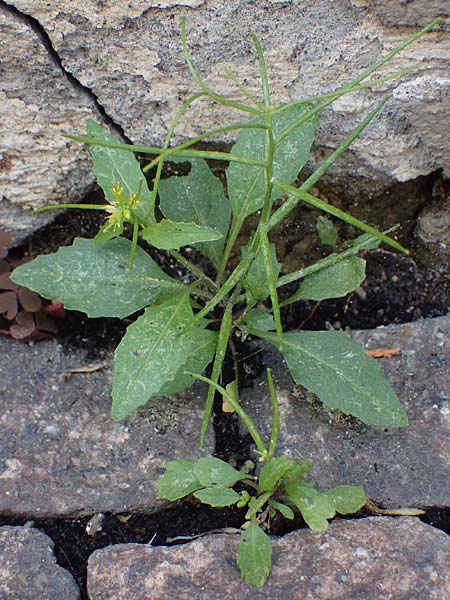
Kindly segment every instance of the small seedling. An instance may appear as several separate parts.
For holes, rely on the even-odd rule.
[[[247,504],[249,524],[242,537],[238,561],[245,580],[255,585],[263,585],[270,565],[270,545],[261,525],[277,510],[289,519],[295,506],[313,529],[323,529],[335,512],[351,512],[359,508],[365,498],[361,488],[335,488],[323,495],[303,479],[309,468],[307,464],[274,455],[274,445],[266,448],[253,425],[236,400],[237,376],[224,382],[221,367],[235,335],[245,338],[248,334],[268,342],[281,352],[295,382],[315,393],[324,404],[378,427],[405,427],[408,422],[405,411],[374,360],[340,331],[283,331],[279,307],[301,300],[322,300],[344,296],[358,288],[365,278],[365,260],[358,255],[383,243],[401,252],[408,252],[386,232],[380,232],[310,193],[321,177],[380,112],[388,99],[388,94],[325,161],[298,188],[293,185],[309,157],[321,111],[346,94],[385,83],[394,76],[368,81],[371,75],[439,22],[438,18],[343,87],[321,96],[274,106],[261,44],[253,37],[262,82],[262,99],[256,97],[232,76],[245,101],[229,100],[210,89],[199,76],[189,56],[183,23],[182,35],[185,60],[200,91],[183,102],[170,127],[162,148],[124,144],[93,121],[88,121],[87,136],[66,136],[90,146],[97,181],[105,195],[107,205],[61,205],[56,208],[72,207],[107,211],[107,221],[93,240],[82,238],[50,255],[42,256],[14,270],[13,281],[93,317],[125,317],[146,309],[130,326],[115,352],[112,417],[120,421],[150,400],[172,395],[190,386],[210,364],[211,372],[199,441],[203,445],[217,390],[231,403],[252,435],[264,464],[254,494],[232,490],[237,482],[256,485],[254,480],[213,458],[170,463],[158,486],[161,496],[174,500],[192,493],[210,505]],[[310,266],[283,275],[270,234],[300,202],[324,213],[317,223],[319,240],[334,252]],[[193,103],[208,100],[244,114],[247,120],[226,125],[171,147],[174,131]],[[139,238],[150,246],[168,251],[190,274],[188,282],[175,280],[162,270],[138,242]],[[238,132],[237,140],[230,152],[193,149],[196,143],[229,132]],[[231,257],[248,216],[257,216],[257,223],[241,253],[241,259],[231,267]],[[343,220],[363,233],[354,239],[338,243],[331,219]],[[161,178],[166,163],[185,162],[190,168],[188,175]],[[227,161],[226,189],[213,174],[207,161]],[[179,249],[192,246],[210,262],[207,271]],[[281,303],[278,294],[282,287],[299,281],[300,286]],[[133,153],[154,156],[142,170]],[[122,236],[126,224],[131,230],[131,241]],[[252,567],[249,555],[257,554]],[[150,187],[146,175],[153,173]]]

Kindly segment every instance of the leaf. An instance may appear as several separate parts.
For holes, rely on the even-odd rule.
[[[89,146],[93,161],[93,168],[98,184],[102,189],[108,202],[114,205],[115,201],[112,191],[113,185],[117,184],[122,187],[127,198],[136,193],[140,190],[140,199],[133,211],[144,224],[152,221],[150,210],[151,193],[148,187],[147,181],[133,152],[125,150],[114,149],[101,146]],[[88,120],[86,129],[89,136],[108,142],[122,142],[119,138],[106,132],[101,125],[92,120]]]
[[[172,177],[160,181],[159,185],[160,209],[164,216],[172,221],[191,222],[214,229],[225,237],[228,231],[231,212],[230,204],[224,193],[222,184],[212,173],[204,159],[194,159],[189,161],[191,165],[190,173],[186,176],[178,177]],[[218,267],[222,257],[224,244],[223,239],[217,239],[217,241],[194,244],[197,248],[210,258],[213,264]]]
[[[285,504],[271,499],[270,498],[269,503],[270,505],[279,512],[287,519],[290,520],[294,519],[295,515],[291,508]]]
[[[194,471],[198,479],[204,487],[218,486],[225,487],[232,486],[238,481],[246,478],[246,475],[238,471],[226,462],[214,457],[206,457],[198,460],[195,466]]]
[[[223,507],[235,504],[241,500],[241,496],[231,488],[215,486],[201,489],[195,492],[193,495],[203,503],[215,507]]]
[[[365,352],[369,357],[376,358],[389,358],[397,356],[401,353],[399,348],[395,348],[381,347],[383,348],[370,349],[366,349]]]
[[[248,527],[241,535],[238,551],[238,559],[237,561],[242,577],[247,584],[257,587],[263,586],[269,574],[272,560],[272,551],[270,538],[267,535],[258,525],[254,518]]]
[[[288,498],[300,511],[304,520],[311,529],[315,531],[325,531],[328,527],[328,519],[334,517],[335,513],[334,504],[327,495],[321,493],[311,484],[300,480],[299,482],[287,485],[285,489]]]
[[[365,279],[365,271],[366,261],[358,257],[353,256],[342,260],[337,263],[305,277],[298,291],[282,303],[284,306],[300,300],[311,300],[320,301],[325,299],[342,297],[358,288]]]
[[[150,225],[142,230],[142,237],[155,247],[166,250],[174,249],[178,249],[182,246],[191,245],[200,242],[204,242],[217,240],[223,237],[222,234],[211,228],[198,225],[194,223],[176,222],[163,219],[162,221]]]
[[[320,242],[325,245],[329,246],[334,249],[336,246],[338,239],[338,233],[334,224],[329,218],[319,215],[316,222],[316,228]]]
[[[225,387],[226,392],[234,399],[236,403],[239,403],[239,394],[238,383],[237,379],[235,379],[228,383]],[[222,412],[224,413],[231,414],[235,413],[235,409],[230,404],[225,396],[222,396]]]
[[[341,486],[337,486],[329,490],[326,494],[330,499],[334,505],[337,512],[343,515],[355,513],[363,507],[367,503],[367,498],[363,488],[358,486],[353,486],[343,485]]]
[[[191,327],[187,333],[183,334],[184,328],[191,324],[194,318],[187,293],[172,297],[159,304],[149,307],[141,317],[127,328],[127,332],[115,351],[113,391],[112,418],[118,420],[125,418],[135,409],[145,404],[151,397],[168,395],[168,392],[174,393],[192,384],[194,379],[184,374],[185,368],[195,364],[196,368],[202,371],[212,359],[216,345],[217,333],[198,326]]]
[[[284,455],[270,458],[265,464],[260,473],[259,477],[258,492],[273,491],[278,483],[290,466],[292,462]]]
[[[265,170],[261,167],[251,166],[240,163],[231,163],[226,172],[228,193],[233,213],[239,221],[243,221],[246,217],[255,212],[263,206],[265,190]],[[275,149],[273,167],[273,177],[278,181],[287,182],[293,182],[309,157],[311,147],[314,137],[318,118],[314,117],[293,130]],[[267,153],[267,132],[263,129],[242,129],[235,144],[230,152],[240,155],[264,161]],[[297,119],[311,109],[310,105],[295,105],[273,115],[273,131],[275,138],[288,126],[294,123]],[[274,190],[272,200],[280,196],[279,192]],[[259,118],[252,121],[252,123],[264,122]]]
[[[245,277],[244,282],[245,289],[250,293],[251,297],[255,300],[263,300],[268,297],[270,293],[264,261],[262,249],[260,247]],[[281,266],[277,259],[275,245],[273,244],[269,244],[272,266],[275,277],[277,277]],[[244,247],[242,253],[244,259],[248,257],[248,249]]]
[[[275,329],[275,322],[273,317],[270,313],[256,308],[251,310],[246,314],[244,323],[246,327],[248,327],[264,331],[270,331]]]
[[[174,501],[186,496],[194,492],[202,487],[195,475],[193,470],[194,464],[191,460],[173,460],[167,463],[165,472],[159,479],[157,486],[158,497],[168,500]]]
[[[60,248],[55,254],[43,255],[15,269],[12,275],[14,281],[37,292],[45,298],[57,300],[63,303],[66,309],[78,310],[86,313],[91,317],[116,317],[123,318],[150,304],[162,293],[177,293],[184,287],[163,272],[144,250],[137,246],[133,270],[127,270],[131,242],[123,238],[111,240],[100,246],[89,239],[77,238],[71,246]]]
[[[295,459],[290,461],[289,469],[285,473],[283,478],[286,486],[291,483],[295,483],[301,480],[311,471],[312,467],[312,463]]]
[[[284,334],[283,355],[295,382],[302,385],[317,395],[323,403],[329,407],[357,417],[367,424],[382,427],[403,427],[408,425],[407,416],[398,398],[388,382],[383,376],[376,361],[368,357],[360,346],[349,339],[344,333],[336,331],[303,331]],[[258,332],[259,336],[275,345],[278,343],[276,334],[268,332]]]

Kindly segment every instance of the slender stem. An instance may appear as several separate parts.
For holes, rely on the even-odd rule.
[[[268,78],[267,69],[263,52],[261,45],[258,38],[253,34],[251,36],[255,47],[258,59],[261,79],[262,85],[264,102],[266,109],[271,106],[270,97],[270,90]]]
[[[218,287],[203,271],[177,251],[175,250],[170,250],[169,254],[189,270],[214,293],[218,292]]]
[[[137,247],[139,228],[139,222],[136,220],[134,220],[133,223],[132,243],[131,245],[127,270],[130,271],[133,269],[134,261]]]
[[[267,450],[264,443],[255,426],[251,418],[242,407],[224,388],[210,379],[201,375],[190,372],[185,373],[212,386],[224,397],[241,419],[252,438],[261,456],[266,458],[267,454]]]
[[[233,72],[229,69],[226,66],[224,70],[230,80],[236,85],[243,95],[244,95],[252,102],[253,102],[258,109],[261,110],[261,105],[257,98],[248,90],[246,86],[241,83]]]
[[[224,312],[220,328],[213,366],[211,376],[211,382],[218,383],[231,332],[232,324],[232,313],[233,303],[229,301]],[[215,388],[210,384],[208,389],[201,429],[199,447],[203,447],[207,429],[212,413]]]
[[[77,136],[70,134],[61,134],[65,137],[85,144],[135,152],[135,153],[185,157],[188,158],[201,158],[231,162],[236,162],[261,167],[265,167],[265,163],[262,161],[225,152],[213,151],[189,150],[166,149],[162,148],[147,146],[141,146],[130,144],[124,144],[116,142],[110,142],[87,136]],[[250,126],[255,128],[255,124]]]
[[[106,204],[102,205],[90,204],[61,204],[49,205],[36,209],[32,210],[34,214],[50,210],[64,209],[68,208],[75,209],[100,210],[105,210],[106,207],[110,205]]]
[[[298,188],[280,183],[274,182],[275,187],[277,187],[281,190],[295,196],[305,203],[311,205],[348,223],[373,236],[399,251],[405,254],[409,254],[409,251],[396,241],[380,232],[376,229],[366,224],[354,217],[318,198]]]
[[[348,148],[353,142],[369,124],[381,110],[388,98],[386,95],[382,100],[351,133],[331,155],[326,159],[322,163],[307,179],[298,189],[308,192],[316,183],[331,167],[334,163]],[[269,231],[275,227],[286,218],[289,213],[293,210],[300,200],[297,196],[292,196],[287,200],[274,212],[269,221],[268,227]]]
[[[276,394],[273,382],[272,373],[270,367],[267,370],[269,393],[271,400],[273,413],[273,417],[271,437],[268,455],[267,459],[270,459],[273,455],[275,451],[277,444],[279,432],[280,422],[279,408]]]
[[[260,225],[259,230],[260,246],[263,254],[263,258],[266,275],[266,279],[268,284],[272,306],[272,310],[275,322],[278,340],[279,349],[282,351],[283,345],[283,333],[278,295],[277,293],[276,282],[277,278],[273,269],[272,258],[270,252],[270,248],[265,225]]]
[[[189,54],[186,37],[186,23],[184,17],[181,22],[181,32],[183,49],[183,53],[190,72],[194,80],[201,89],[210,97],[215,101],[221,104],[246,112],[256,115],[261,115],[260,111],[244,104],[229,100],[224,97],[217,94],[209,88],[201,79],[194,67]]]

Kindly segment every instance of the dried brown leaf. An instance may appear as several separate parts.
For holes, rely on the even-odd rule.
[[[381,358],[388,358],[396,356],[400,354],[400,348],[395,348],[383,347],[369,350],[365,350],[365,353],[369,356],[376,359]]]

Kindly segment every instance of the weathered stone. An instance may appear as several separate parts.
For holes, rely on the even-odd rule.
[[[425,207],[418,218],[415,232],[419,248],[419,255],[422,262],[433,267],[448,271],[450,270],[450,199],[437,201],[432,204]]]
[[[332,412],[319,402],[316,397],[294,384],[278,353],[270,348],[264,357],[264,363],[273,369],[280,407],[280,426],[279,453],[285,452],[293,458],[301,457],[312,462],[314,466],[309,478],[324,490],[339,484],[363,485],[369,497],[387,507],[412,506],[450,506],[450,317],[440,317],[402,325],[395,325],[350,333],[353,339],[368,349],[388,347],[400,349],[400,356],[380,360],[384,372],[396,391],[408,415],[410,425],[406,428],[385,430],[366,426],[355,418]],[[270,438],[271,415],[270,402],[264,377],[242,396],[243,404],[267,439]]]
[[[395,25],[423,25],[436,14],[449,15],[445,0],[428,3],[424,10],[418,2],[408,3],[407,20],[403,20],[403,2],[353,0],[284,2],[266,0],[256,3],[244,3],[237,0],[203,0],[127,2],[116,0],[107,3],[62,1],[55,5],[44,0],[15,0],[10,3],[24,14],[33,16],[44,28],[65,69],[92,92],[110,117],[137,143],[161,144],[176,110],[195,88],[181,54],[180,17],[187,16],[189,38],[195,65],[208,84],[224,94],[239,98],[235,86],[225,75],[224,66],[230,67],[254,94],[261,94],[255,55],[245,31],[252,30],[258,35],[265,49],[275,102],[284,102],[328,92],[349,80],[406,38],[409,32]],[[399,85],[388,83],[362,95],[353,94],[338,101],[323,114],[311,166],[336,147],[389,88],[395,88],[393,96],[377,119],[352,146],[352,151],[339,161],[330,173],[329,181],[352,178],[353,196],[384,189],[394,181],[406,181],[440,168],[450,171],[450,152],[442,122],[446,123],[450,81],[448,75],[449,59],[448,18],[436,30],[408,49],[388,67],[389,72],[420,63],[420,74],[410,74],[407,81]],[[15,124],[11,131],[20,130],[21,147],[32,147],[29,163],[40,165],[42,186],[34,184],[39,180],[34,170],[20,170],[14,159],[18,151],[14,145],[9,150],[12,165],[4,195],[14,205],[40,206],[58,195],[49,182],[57,182],[62,193],[57,200],[71,200],[88,178],[88,156],[75,143],[70,145],[74,157],[81,157],[81,164],[65,160],[55,144],[55,129],[83,132],[85,96],[74,103],[58,96],[58,102],[53,102],[55,81],[64,82],[48,60],[42,67],[45,77],[37,70],[37,78],[44,82],[31,106],[42,106],[43,120],[38,132],[52,133],[37,147],[35,131],[25,132],[21,123],[30,121],[30,108],[22,111],[24,89],[30,87],[32,96],[38,87],[27,73],[45,60],[31,34],[21,35],[18,50],[12,42],[19,37],[12,28],[24,28],[21,24],[9,25],[12,34],[5,46],[13,49],[5,57],[6,64],[15,64],[9,57],[23,54],[28,60],[8,97],[8,111],[13,113],[5,122]],[[207,102],[201,101],[192,107],[189,119],[178,130],[177,141],[223,124],[233,117],[221,110],[211,110]],[[380,25],[380,14],[387,16],[386,26]],[[218,141],[231,141],[231,137],[222,137]]]
[[[279,600],[334,600],[363,598],[369,600],[388,598],[399,600],[439,600],[450,597],[450,577],[448,566],[450,559],[450,538],[442,532],[411,518],[369,518],[360,520],[334,522],[325,533],[314,533],[308,530],[300,530],[273,541],[273,564],[270,576],[263,588],[253,588],[242,582],[236,564],[237,536],[214,535],[202,538],[185,545],[168,548],[133,544],[112,546],[95,552],[88,560],[88,591],[90,600],[155,600],[163,598],[206,600],[240,599],[245,598]]]
[[[110,420],[111,356],[101,352],[96,360],[88,362],[83,351],[65,352],[56,341],[40,342],[32,347],[0,337],[0,424],[2,435],[0,446],[0,514],[47,516],[80,515],[100,512],[151,511],[162,505],[156,494],[157,480],[168,460],[187,457],[198,458],[202,454],[198,449],[198,429],[201,418],[201,400],[195,390],[163,401],[154,401],[121,423]],[[100,370],[92,372],[67,373],[68,369],[92,367],[97,365]],[[212,434],[208,439],[203,453],[212,451]]]
[[[96,116],[91,100],[74,87],[52,61],[36,34],[25,24],[0,7],[0,28],[2,40],[2,52],[0,58],[1,79],[0,102],[2,117],[0,126],[2,143],[0,158],[0,229],[7,229],[13,233],[16,242],[53,218],[55,214],[32,215],[31,209],[40,207],[48,203],[76,202],[92,183],[93,177],[87,150],[73,144],[60,135],[64,131],[71,133],[79,132],[86,120]]]
[[[56,563],[56,559],[53,553],[54,545],[52,540],[39,530],[28,527],[20,527],[2,526],[0,530],[0,597],[4,600],[76,600],[80,599],[80,592],[71,574]]]

